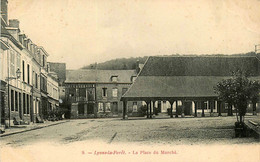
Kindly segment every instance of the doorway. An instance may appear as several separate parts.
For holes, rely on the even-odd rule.
[[[112,105],[112,111],[114,114],[118,114],[118,102],[113,102]]]
[[[94,103],[88,103],[87,106],[87,114],[94,114]]]

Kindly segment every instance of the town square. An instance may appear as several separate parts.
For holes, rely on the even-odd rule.
[[[260,113],[260,16],[258,8],[260,2],[256,0],[242,1],[215,1],[198,0],[198,2],[186,1],[118,0],[104,1],[82,0],[1,0],[0,65],[0,161],[160,161],[259,161]]]

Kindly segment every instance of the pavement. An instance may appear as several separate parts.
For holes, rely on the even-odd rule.
[[[62,120],[53,122],[51,121],[47,121],[44,123],[36,123],[29,125],[23,125],[13,126],[5,130],[5,133],[1,134],[0,133],[0,137],[10,136],[13,135],[30,131],[48,127],[62,124],[67,123],[77,123],[79,124],[83,122],[83,124],[90,123],[101,123],[105,122],[106,124],[111,123],[112,125],[107,127],[103,127],[100,129],[95,130],[98,127],[94,127],[95,133],[90,137],[85,139],[89,139],[99,137],[99,139],[103,138],[98,136],[104,136],[104,130],[108,129],[106,133],[110,132],[108,139],[109,143],[111,143],[117,135],[117,133],[122,134],[121,128],[123,131],[127,126],[128,130],[125,132],[131,131],[131,127],[135,126],[137,122],[143,121],[144,125],[145,125],[143,129],[149,128],[149,122],[152,128],[154,124],[158,125],[160,123],[161,126],[167,128],[165,133],[167,133],[169,125],[172,119],[175,123],[175,124],[181,122],[180,124],[188,123],[190,127],[180,128],[186,130],[192,130],[186,133],[194,134],[194,130],[195,132],[197,127],[201,131],[200,127],[196,126],[195,122],[204,120],[210,123],[207,123],[207,128],[209,128],[209,124],[213,121],[219,121],[222,119],[227,121],[231,120],[235,122],[236,119],[235,116],[227,117],[229,116],[215,117],[201,117],[195,118],[191,116],[187,116],[183,118],[182,117],[176,118],[170,118],[166,115],[163,116],[158,116],[154,119],[147,119],[144,117],[129,118],[129,120],[124,120],[116,118],[110,119],[90,119],[68,120]],[[259,137],[260,131],[260,115],[247,115],[245,118],[245,122],[251,130],[253,130],[257,137]],[[229,126],[227,126],[228,122],[221,122],[217,125],[224,128],[219,129],[228,129],[230,128],[233,132],[233,123]],[[137,133],[137,130],[143,131],[139,129],[133,129],[133,132]],[[118,131],[111,132],[109,129],[116,130]],[[189,122],[194,121],[194,126]],[[211,123],[216,126],[215,122]],[[143,127],[140,124],[139,127]],[[116,128],[112,128],[113,125]],[[120,129],[120,124],[122,126]],[[157,128],[158,130],[162,128]],[[175,129],[178,129],[176,126]],[[128,123],[125,121],[129,121]],[[178,127],[180,126],[177,124]]]
[[[8,136],[11,135],[25,132],[51,126],[61,124],[65,122],[67,122],[70,120],[59,120],[61,121],[56,121],[54,122],[50,121],[46,121],[43,123],[35,123],[28,125],[23,125],[11,126],[11,128],[7,128],[3,134],[0,134],[0,137]],[[256,115],[246,115],[245,119],[245,123],[249,126],[248,127],[254,131],[259,135],[260,135],[260,114]],[[154,117],[157,119],[162,119],[169,118],[169,115],[165,114],[159,114],[161,115]],[[146,119],[146,117],[142,118],[139,117],[135,118],[131,118],[132,120],[139,119],[139,120]],[[185,118],[193,118],[193,116],[185,116]],[[224,113],[222,117],[228,117]],[[206,117],[203,118],[207,118],[207,115]],[[200,118],[199,116],[198,118]]]
[[[56,125],[64,123],[70,121],[68,120],[61,120],[59,121],[53,121],[55,122],[50,121],[46,121],[43,123],[35,123],[27,125],[18,125],[12,126],[9,128],[5,129],[5,132],[2,134],[0,134],[0,137],[3,137],[12,135],[16,134],[30,131],[43,128]]]
[[[32,125],[25,128],[15,128],[7,130],[6,134],[14,129],[21,130],[20,133],[12,134],[0,138],[0,161],[90,161],[105,161],[104,159],[109,158],[107,161],[124,161],[125,159],[134,158],[132,161],[144,161],[143,158],[150,158],[145,161],[212,161],[213,157],[217,158],[217,161],[259,161],[259,156],[260,140],[253,137],[239,138],[235,138],[234,127],[236,120],[236,116],[220,117],[201,117],[169,118],[163,118],[148,119],[144,118],[131,118],[124,120],[117,118],[87,119],[68,120],[39,124],[34,129]],[[115,155],[104,155],[98,154],[107,151],[122,153]],[[246,116],[245,121],[253,120],[257,121],[259,116]],[[167,151],[173,154],[161,154],[161,151]]]

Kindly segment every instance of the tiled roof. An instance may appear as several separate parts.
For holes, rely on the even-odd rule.
[[[65,83],[96,83],[94,82],[101,83],[111,83],[111,77],[113,76],[117,76],[118,78],[117,84],[118,83],[131,83],[131,76],[135,76],[137,75],[135,70],[86,70],[80,69],[82,70],[66,70],[66,79]]]
[[[214,93],[213,85],[215,85],[220,81],[226,77],[204,76],[138,76],[135,82],[130,88],[129,91],[122,97],[130,97],[128,98],[137,97],[142,98],[149,97],[153,98],[154,97],[170,98],[171,97],[214,97],[218,95]]]
[[[218,82],[229,77],[232,71],[240,67],[241,69],[249,71],[253,77],[260,77],[259,68],[260,61],[254,57],[203,57],[197,56],[199,57],[150,57],[146,62],[142,70],[136,80],[129,89],[122,97],[122,99],[132,100],[141,100],[154,98],[158,99],[177,98],[194,98],[217,97],[217,94],[214,93],[214,86],[216,86]]]
[[[2,37],[6,37],[10,39],[18,48],[23,49],[22,45],[6,30],[4,26],[1,25],[1,31],[0,29],[1,33],[0,36]]]
[[[147,62],[144,67],[140,74],[140,75],[145,76],[230,76],[232,71],[239,69],[249,72],[249,74],[253,76],[260,75],[259,65],[259,61],[256,57],[250,56],[218,56],[220,57],[214,56],[182,56],[178,57],[152,57],[148,58]]]

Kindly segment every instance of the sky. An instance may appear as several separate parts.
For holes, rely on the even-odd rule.
[[[163,0],[159,1],[151,0],[45,0],[8,0],[8,14],[9,19],[18,19],[20,22],[20,29],[36,44],[44,47],[49,54],[48,61],[57,62],[66,62],[68,69],[76,69],[95,62],[100,63],[111,59],[158,55],[184,54],[224,54],[243,53],[254,51],[254,44],[260,44],[260,0],[199,0],[195,1],[191,0]]]

